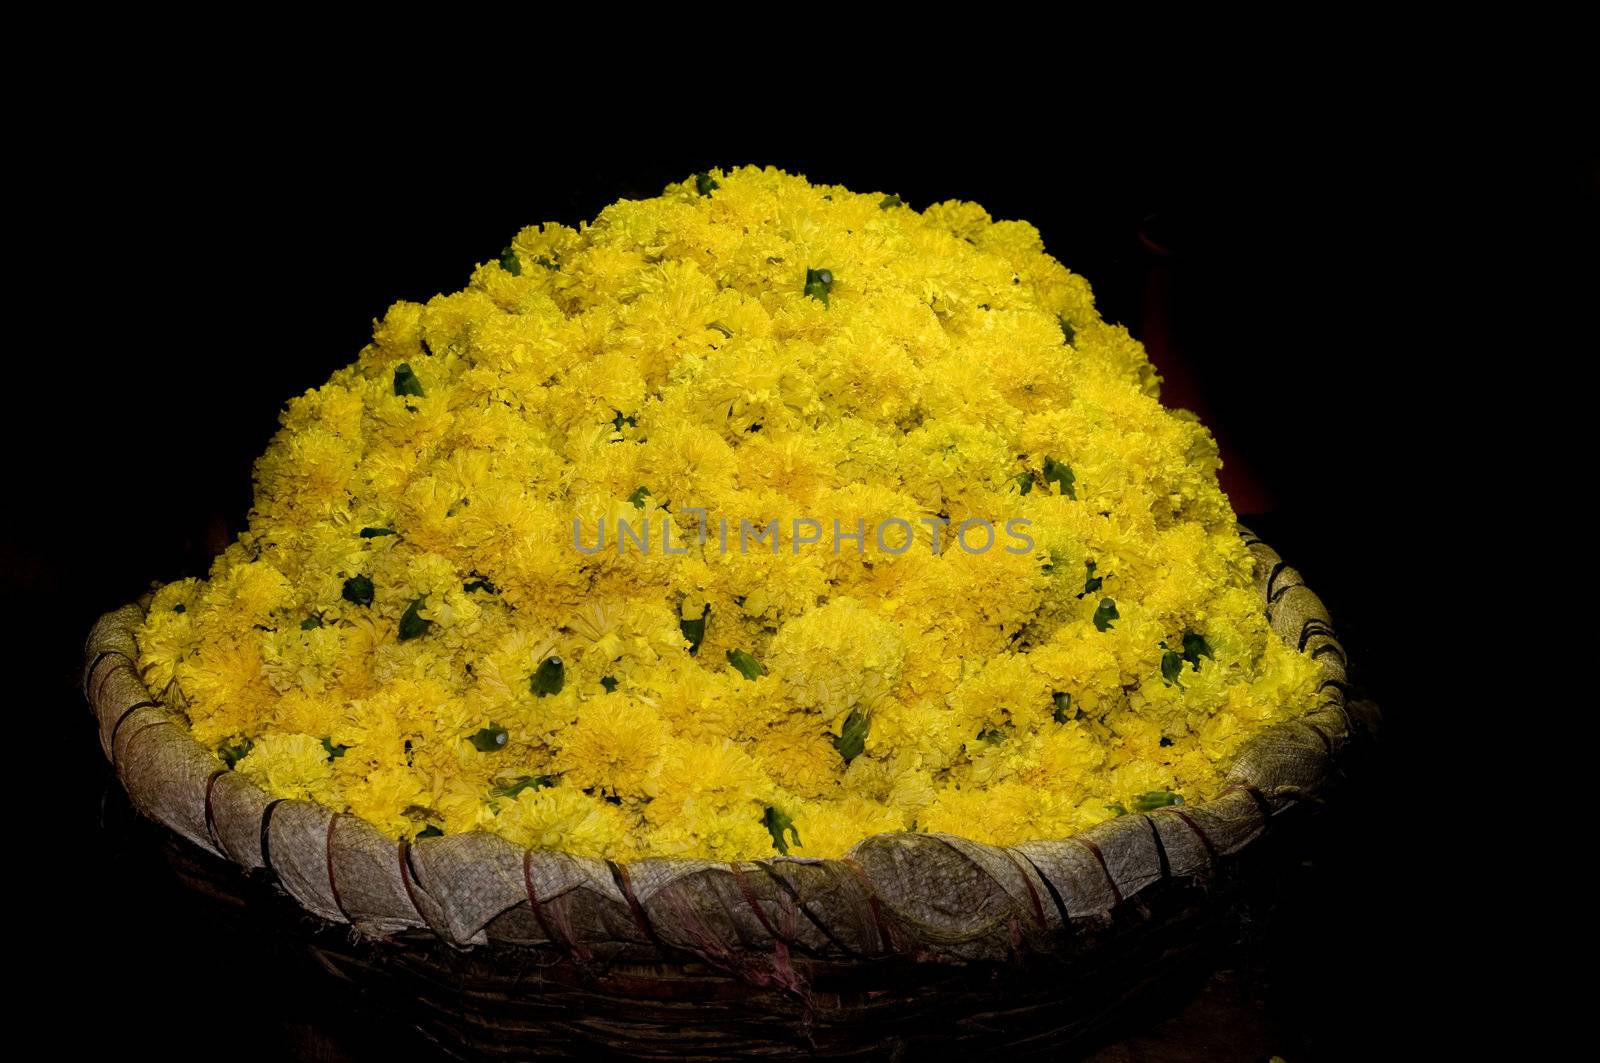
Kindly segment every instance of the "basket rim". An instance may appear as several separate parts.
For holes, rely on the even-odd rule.
[[[390,839],[365,820],[310,801],[273,797],[200,746],[139,676],[133,631],[145,615],[148,598],[107,613],[96,622],[84,646],[84,695],[98,719],[103,752],[140,813],[246,871],[265,870],[311,914],[379,939],[424,929],[457,948],[506,939],[490,927],[511,909],[530,911],[535,925],[519,943],[556,945],[579,959],[608,939],[569,926],[572,905],[624,917],[640,931],[626,942],[636,954],[641,940],[658,953],[703,953],[707,928],[739,950],[778,944],[800,946],[808,935],[789,923],[799,911],[821,932],[823,952],[865,955],[912,953],[920,959],[966,961],[1014,955],[1021,942],[1057,938],[1085,920],[1101,922],[1150,887],[1172,879],[1208,877],[1220,862],[1250,847],[1274,817],[1303,802],[1328,781],[1348,746],[1374,729],[1376,709],[1350,697],[1346,657],[1324,605],[1277,553],[1241,524],[1238,530],[1255,560],[1254,579],[1275,636],[1312,654],[1320,668],[1318,705],[1302,717],[1263,729],[1242,744],[1219,792],[1208,801],[1119,816],[1068,837],[994,846],[946,833],[904,832],[868,836],[837,859],[782,854],[731,863],[697,858],[650,858],[624,863],[527,848],[483,830],[410,841]],[[950,887],[950,898],[926,896],[929,883]]]

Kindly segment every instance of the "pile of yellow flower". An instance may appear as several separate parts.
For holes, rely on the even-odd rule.
[[[956,201],[915,211],[892,195],[863,195],[764,168],[698,175],[651,200],[616,202],[583,228],[527,227],[459,293],[391,307],[355,363],[287,405],[281,429],[258,464],[250,527],[215,563],[209,577],[162,587],[139,635],[143,676],[208,749],[276,796],[308,799],[361,816],[397,839],[485,829],[530,846],[608,858],[834,856],[879,831],[944,831],[998,844],[1069,835],[1111,816],[1212,795],[1238,745],[1262,726],[1313,707],[1316,668],[1270,634],[1207,432],[1192,416],[1159,405],[1157,379],[1137,341],[1096,315],[1087,283],[1045,254],[1037,230]],[[742,522],[780,533],[741,552],[736,531]],[[826,529],[819,543],[802,545],[790,530],[803,517]],[[621,521],[649,531],[649,552],[615,536]],[[991,550],[978,530],[958,541],[958,527],[982,519],[999,531]]]

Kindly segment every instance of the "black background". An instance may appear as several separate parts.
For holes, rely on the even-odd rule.
[[[1418,855],[1400,847],[1391,819],[1417,731],[1440,716],[1416,667],[1424,651],[1391,601],[1397,560],[1417,553],[1451,503],[1435,470],[1452,448],[1441,422],[1435,292],[1437,214],[1453,179],[1444,150],[1423,127],[1381,130],[1328,113],[1244,130],[1200,120],[1175,128],[1134,121],[1117,130],[985,117],[984,138],[957,138],[935,120],[891,138],[833,128],[759,139],[701,126],[691,142],[633,127],[625,150],[549,133],[532,114],[527,136],[504,124],[432,138],[409,135],[399,119],[340,113],[283,115],[266,106],[224,124],[174,110],[111,116],[71,150],[55,191],[79,208],[53,215],[52,302],[13,308],[43,327],[24,368],[34,408],[12,416],[13,507],[2,536],[6,589],[36,643],[11,664],[35,679],[51,724],[55,832],[65,841],[50,903],[81,914],[38,945],[43,971],[64,981],[92,969],[112,998],[75,1036],[93,1043],[109,1029],[130,1050],[166,1037],[116,1027],[145,1008],[178,1006],[195,1025],[175,1054],[274,1058],[278,1042],[238,1037],[243,1015],[279,1001],[271,978],[257,974],[252,1002],[230,1002],[193,967],[246,978],[255,961],[185,923],[183,910],[100,825],[106,775],[74,677],[82,637],[93,618],[161,580],[200,573],[248,508],[250,464],[274,429],[279,405],[353,359],[389,303],[461,288],[474,264],[495,257],[518,227],[541,220],[579,223],[619,196],[645,197],[695,171],[753,161],[861,190],[896,192],[917,208],[949,197],[978,201],[996,217],[1032,220],[1052,254],[1092,281],[1105,317],[1171,336],[1160,361],[1185,399],[1201,408],[1256,511],[1242,513],[1328,601],[1365,685],[1388,713],[1386,753],[1316,853],[1267,940],[1264,963],[1282,1042],[1320,1059],[1385,1055],[1407,1043],[1410,992],[1431,965],[1415,932],[1423,900],[1384,891]],[[1152,304],[1153,270],[1165,270],[1169,288]]]

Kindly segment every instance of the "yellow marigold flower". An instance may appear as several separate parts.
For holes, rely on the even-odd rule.
[[[658,713],[646,703],[619,694],[590,700],[581,707],[576,720],[552,739],[557,754],[555,763],[564,784],[614,795],[642,796],[648,780],[661,756],[668,732]]]
[[[381,768],[360,774],[360,778],[347,782],[343,790],[350,812],[371,822],[381,830],[397,835],[405,834],[416,823],[417,815],[407,813],[421,807],[426,796],[418,775],[411,769],[400,766]]]
[[[185,580],[166,585],[155,595],[141,633],[138,666],[144,682],[157,694],[171,695],[177,693],[176,675],[180,660],[189,655],[197,638],[192,612],[198,588],[197,581]]]
[[[192,732],[198,742],[208,745],[235,734],[253,732],[253,724],[266,716],[274,698],[263,678],[259,643],[236,640],[232,637],[220,637],[215,641],[202,644],[195,653],[179,662],[176,671],[177,682],[182,689]]]
[[[743,807],[751,802],[764,803],[777,788],[751,756],[730,740],[696,741],[671,740],[644,787],[650,800],[645,816],[653,821],[661,821],[677,813],[687,803],[729,809]]]
[[[783,718],[751,744],[752,754],[770,778],[781,781],[784,787],[794,793],[811,798],[821,797],[839,787],[840,755],[829,736],[811,716]],[[856,763],[863,763],[867,758],[860,758]]]
[[[333,768],[327,749],[319,738],[303,734],[277,734],[266,736],[256,741],[248,753],[236,763],[236,769],[276,796],[326,802],[332,797]]]
[[[1015,844],[1030,838],[1063,836],[1069,833],[1076,809],[1058,794],[1019,782],[1007,781],[988,787],[967,788],[949,787],[940,792],[935,802],[918,815],[918,830],[956,834],[997,845]]]
[[[1129,810],[1134,810],[1141,795],[1173,790],[1176,778],[1170,767],[1141,760],[1135,760],[1123,764],[1110,772],[1107,781],[1109,785],[1105,795],[1110,800]]]
[[[856,796],[846,796],[836,801],[803,803],[793,820],[801,841],[790,848],[794,855],[818,858],[840,858],[863,838],[876,834],[898,832],[905,829],[906,817],[901,810],[868,798]]]
[[[767,827],[763,825],[761,807],[753,804],[730,809],[714,804],[692,804],[683,807],[672,817],[650,827],[645,836],[646,856],[665,858],[701,857],[725,861],[756,859],[773,855],[773,839]]]
[[[517,843],[533,849],[553,849],[591,858],[614,859],[630,856],[632,831],[630,822],[617,807],[573,788],[559,786],[549,788],[524,790],[486,821],[495,831]]]
[[[830,720],[858,706],[869,706],[894,688],[904,651],[898,629],[852,598],[838,598],[785,625],[771,643],[771,666],[775,674],[782,677],[795,706],[816,711]]]

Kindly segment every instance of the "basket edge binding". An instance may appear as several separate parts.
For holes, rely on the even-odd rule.
[[[1311,713],[1256,734],[1239,752],[1219,796],[1208,802],[1122,816],[1070,837],[997,847],[950,835],[910,833],[869,836],[839,860],[784,856],[729,864],[697,859],[652,859],[626,864],[518,848],[506,839],[478,832],[405,843],[389,839],[360,818],[301,800],[274,798],[206,752],[139,678],[134,630],[145,613],[139,602],[109,612],[94,624],[85,646],[84,693],[98,721],[101,746],[136,809],[189,842],[250,872],[268,874],[309,913],[374,940],[429,934],[458,949],[504,942],[556,950],[583,965],[617,959],[707,963],[780,988],[794,976],[786,960],[750,965],[749,956],[854,959],[897,956],[939,962],[1005,961],[1024,951],[1055,952],[1082,927],[1105,926],[1116,912],[1164,881],[1205,879],[1261,836],[1270,821],[1318,792],[1350,744],[1376,726],[1375,709],[1350,697],[1346,658],[1322,602],[1274,550],[1240,528],[1256,561],[1255,578],[1275,634],[1312,654],[1321,668],[1321,701]]]

